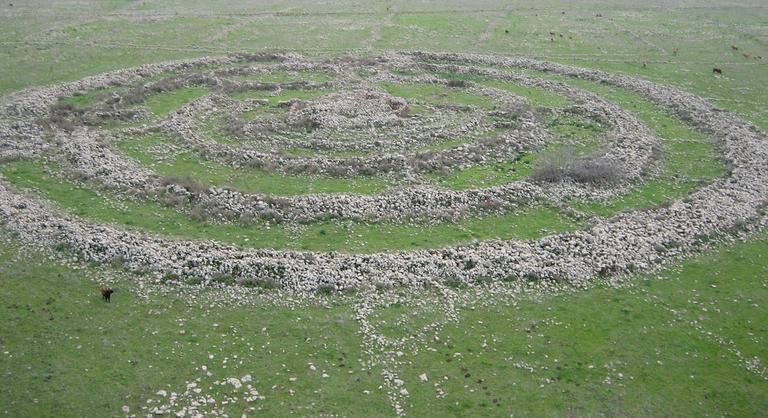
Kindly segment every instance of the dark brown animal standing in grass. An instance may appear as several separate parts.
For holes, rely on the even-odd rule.
[[[713,68],[713,74],[718,74],[722,75],[722,70],[719,68]]]
[[[114,290],[110,288],[106,287],[102,287],[100,290],[102,295],[105,302],[110,302],[111,304],[111,294],[114,293]]]

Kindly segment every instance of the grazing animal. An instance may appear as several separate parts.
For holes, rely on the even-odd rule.
[[[734,50],[739,50],[739,48],[735,45],[731,45],[731,48]]]
[[[105,302],[107,302],[111,303],[111,294],[114,293],[114,290],[108,287],[102,287],[100,290],[103,298]]]
[[[673,55],[677,55],[677,54],[679,51],[680,50],[676,47],[674,47],[672,53],[673,51]]]
[[[747,53],[743,53],[742,55],[746,58],[748,59],[751,58],[751,55]]]
[[[718,74],[722,75],[722,70],[719,68],[713,68],[713,74]]]

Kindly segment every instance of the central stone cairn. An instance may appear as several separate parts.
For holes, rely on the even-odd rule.
[[[0,101],[0,160],[46,160],[61,168],[56,174],[78,179],[88,187],[117,190],[140,199],[158,199],[178,210],[225,222],[247,218],[299,226],[321,220],[406,223],[422,220],[434,223],[507,212],[530,206],[532,202],[557,207],[572,199],[605,198],[622,194],[659,168],[659,139],[631,113],[585,90],[516,70],[523,69],[588,80],[632,91],[680,116],[715,142],[730,170],[727,176],[702,186],[685,198],[657,207],[592,220],[586,229],[530,241],[496,240],[438,249],[359,255],[353,254],[249,249],[209,241],[181,240],[93,222],[64,212],[44,200],[0,180],[0,218],[6,227],[31,243],[65,248],[87,261],[111,263],[118,259],[128,269],[184,279],[210,280],[215,277],[267,281],[285,289],[301,291],[399,285],[423,286],[438,281],[470,283],[506,280],[536,280],[545,287],[555,283],[584,284],[596,276],[651,268],[672,257],[697,249],[706,238],[757,225],[768,200],[768,140],[757,128],[693,95],[641,79],[528,59],[459,54],[390,53],[371,59],[310,60],[294,54],[270,54],[177,61],[117,71],[66,84],[23,91]],[[398,185],[374,195],[337,193],[273,196],[169,180],[113,148],[113,141],[145,135],[163,135],[173,141],[164,152],[195,152],[216,163],[240,169],[255,167],[266,172],[347,178],[378,174]],[[599,122],[608,128],[600,148],[580,162],[580,169],[618,168],[610,182],[596,182],[575,169],[541,181],[524,178],[493,186],[453,190],[427,182],[427,173],[454,170],[535,153],[553,142],[542,118],[574,115]],[[460,105],[445,97],[430,104],[394,96],[379,86],[386,83],[397,86],[416,85],[484,98],[476,103]],[[153,119],[141,104],[154,94],[202,86],[209,92],[172,112]],[[561,108],[533,106],[512,92],[470,80],[480,78],[550,91],[566,97],[572,104]],[[314,70],[331,75],[332,81],[272,82],[250,81],[287,71],[296,74]],[[113,89],[85,108],[64,104],[58,99]],[[205,122],[223,120],[229,141],[216,140],[206,133]],[[278,102],[280,91],[303,88],[309,98]],[[234,99],[234,94],[261,92],[258,98]],[[467,141],[445,147],[444,141],[463,137]],[[459,80],[438,76],[447,72],[463,78]],[[293,148],[305,149],[307,155],[290,154]]]
[[[390,126],[403,124],[403,118],[408,117],[408,106],[405,100],[388,94],[375,91],[362,90],[360,91],[350,91],[328,94],[314,100],[305,101],[299,100],[292,101],[286,116],[286,121],[293,126],[304,126],[308,124],[314,128],[351,129],[359,129]]]

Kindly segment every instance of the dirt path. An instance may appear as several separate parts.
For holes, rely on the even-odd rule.
[[[504,20],[508,17],[512,10],[512,6],[508,4],[501,13],[492,18],[484,31],[480,36],[474,43],[475,46],[478,47],[482,46],[488,42],[491,38],[495,30],[503,20]]]
[[[372,28],[371,33],[368,38],[365,39],[362,44],[362,48],[367,51],[370,51],[374,49],[377,42],[381,40],[382,30],[385,27],[392,25],[393,17],[397,13],[396,8],[392,7],[388,12],[383,19],[376,23]]]
[[[250,16],[241,20],[233,24],[225,26],[220,30],[210,36],[205,40],[208,42],[217,42],[222,40],[228,37],[232,33],[238,30],[248,26],[254,23],[258,20],[264,16]]]

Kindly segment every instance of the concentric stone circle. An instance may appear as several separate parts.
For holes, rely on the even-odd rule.
[[[410,133],[401,137],[401,148],[363,157],[289,157],[278,153],[215,143],[205,136],[197,120],[214,112],[227,111],[237,114],[249,110],[249,105],[215,94],[195,101],[151,126],[132,130],[134,134],[159,131],[177,139],[183,148],[195,148],[220,162],[238,167],[245,166],[268,167],[284,173],[335,173],[341,176],[353,176],[373,172],[394,174],[410,179],[436,167],[458,167],[471,163],[481,163],[492,157],[513,158],[523,151],[540,148],[548,141],[547,134],[537,122],[535,112],[525,108],[515,112],[513,126],[497,136],[445,150],[407,152],[411,148],[434,142],[434,138],[423,139],[423,132],[432,133],[437,125],[428,119],[425,129],[413,131],[423,122],[400,121]],[[307,222],[327,218],[379,221],[401,221],[421,217],[426,213],[443,219],[463,217],[497,207],[512,208],[521,203],[544,197],[556,201],[568,196],[590,196],[611,194],[612,190],[574,183],[563,183],[542,188],[532,182],[523,181],[482,189],[456,191],[420,186],[396,189],[378,196],[310,195],[276,199],[229,190],[211,190],[205,193],[194,193],[172,185],[163,190],[174,202],[189,202],[210,212],[230,214],[230,218],[265,218]],[[632,115],[590,93],[532,77],[521,77],[514,82],[548,87],[581,102],[567,111],[587,114],[611,127],[610,140],[604,157],[620,166],[628,180],[637,179],[643,171],[654,165],[653,150],[659,141]],[[110,150],[96,132],[88,131],[77,133],[78,141],[64,141],[62,147],[73,170],[108,187],[134,188],[141,185],[150,195],[158,190],[160,180],[149,171],[123,158]],[[452,136],[474,129],[482,133],[490,130],[480,119],[487,116],[475,109],[458,109],[454,104],[438,109],[437,122],[443,121],[441,136]],[[275,69],[324,69],[343,74],[344,67],[315,63],[294,57],[283,56],[284,61]],[[417,82],[441,85],[451,82],[436,77],[391,75],[383,68],[372,81]],[[522,99],[511,94],[471,84],[468,90],[494,97],[509,108],[519,109]],[[225,91],[243,87],[207,74],[181,80],[216,86],[225,85]],[[362,142],[369,142],[368,147],[382,147],[380,140],[368,130],[347,129]],[[399,56],[378,62],[401,69],[418,68],[418,64]],[[339,88],[354,92],[361,84],[340,79]],[[478,71],[485,75],[501,78],[509,76],[496,72]],[[312,100],[289,105],[312,105]],[[266,141],[267,147],[276,147],[278,143]],[[277,141],[286,142],[285,136],[277,135]],[[469,113],[468,119],[459,118],[461,113]],[[318,129],[320,135],[328,135],[327,130]],[[504,118],[507,111],[495,111]],[[317,146],[317,140],[312,138],[311,146]],[[321,137],[319,142],[334,143]],[[393,126],[387,126],[385,131],[393,131]],[[250,103],[258,108],[262,103]],[[336,133],[345,131],[331,128]],[[290,109],[286,119],[292,116]]]
[[[372,60],[316,62],[293,54],[273,54],[277,69],[296,71],[324,69],[337,76],[332,82],[302,84],[312,89],[333,86],[336,91],[305,101],[281,104],[288,110],[281,122],[295,127],[301,119],[313,131],[397,129],[410,123],[401,119],[408,104],[356,80],[355,72],[365,70],[378,82],[413,82],[449,85],[450,80],[429,76],[409,76],[396,73],[418,68],[480,75],[560,92],[577,103],[572,109],[605,122],[610,128],[609,140],[600,157],[622,166],[622,181],[607,188],[567,181],[543,186],[527,180],[486,188],[455,191],[418,183],[419,169],[437,155],[452,164],[483,159],[485,153],[510,155],[545,145],[547,133],[537,129],[536,110],[520,110],[520,98],[471,83],[455,87],[489,97],[517,112],[513,118],[479,109],[445,107],[445,112],[469,115],[462,129],[485,126],[488,118],[514,119],[494,141],[476,142],[441,153],[431,153],[421,161],[412,144],[430,140],[416,134],[381,154],[349,157],[320,156],[294,157],[267,151],[212,142],[201,133],[198,118],[218,112],[247,112],[265,104],[259,101],[236,102],[216,92],[196,100],[160,120],[156,125],[122,129],[120,135],[160,132],[175,136],[179,143],[233,166],[253,165],[285,173],[309,171],[356,177],[366,168],[387,162],[392,174],[408,179],[404,186],[376,195],[322,194],[278,198],[215,188],[197,193],[175,184],[162,185],[156,173],[111,151],[109,142],[115,135],[85,125],[70,129],[48,128],[40,121],[54,117],[56,98],[100,87],[129,84],[158,74],[209,66],[212,70],[177,78],[178,85],[205,85],[231,92],[243,86],[218,76],[215,67],[231,67],[245,59],[237,56],[170,62],[117,71],[58,86],[27,90],[2,99],[0,159],[36,158],[53,149],[70,168],[104,187],[183,195],[182,202],[204,202],[213,208],[224,208],[234,215],[276,213],[286,222],[305,222],[323,218],[398,221],[423,212],[461,217],[494,201],[496,210],[505,210],[529,199],[547,199],[555,203],[564,198],[616,193],[654,168],[657,139],[632,115],[591,93],[549,80],[510,73],[503,69],[529,69],[595,81],[633,91],[662,106],[714,139],[730,169],[727,175],[668,205],[597,220],[585,230],[528,241],[489,241],[440,249],[357,255],[349,254],[245,249],[209,241],[177,240],[94,223],[65,214],[47,203],[0,181],[0,211],[5,226],[31,242],[47,245],[64,244],[86,261],[107,262],[120,259],[128,269],[207,279],[223,274],[275,282],[287,289],[303,291],[329,286],[338,289],[378,285],[421,285],[437,280],[470,282],[538,278],[544,286],[559,280],[580,286],[597,275],[649,269],[668,258],[694,250],[701,241],[755,223],[768,201],[768,147],[765,134],[732,114],[716,108],[697,96],[641,79],[519,57],[391,51]],[[120,104],[130,98],[115,95],[111,104],[82,118],[128,118],[138,116]],[[349,137],[363,143],[374,134]],[[269,89],[275,86],[248,84],[246,88]],[[365,107],[355,110],[356,101]]]

